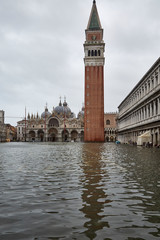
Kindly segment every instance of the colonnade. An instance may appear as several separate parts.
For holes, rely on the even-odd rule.
[[[118,140],[125,143],[132,142],[137,142],[138,137],[149,131],[150,141],[154,145],[160,145],[160,87],[160,57],[139,82],[133,89],[129,95],[125,98],[119,106],[118,123]]]
[[[52,142],[57,141],[55,142],[70,141],[83,141],[84,136],[84,132],[82,130],[72,129],[58,129],[54,128],[53,131],[47,131],[40,129],[41,130],[36,129],[28,130],[26,133],[26,141],[33,141],[37,142],[41,141],[46,142],[50,141]]]
[[[160,118],[160,97],[159,95],[156,99],[152,100],[149,102],[144,103],[142,106],[136,109],[132,112],[130,114],[126,114],[126,116],[119,120],[118,124],[119,126],[119,128],[125,128],[125,127],[137,124],[145,123],[145,122],[153,120],[155,117],[155,120],[159,118]]]
[[[108,142],[115,142],[116,141],[117,133],[117,129],[115,128],[105,128],[105,141]]]
[[[123,103],[119,106],[119,110],[121,113],[122,114],[129,110],[131,108],[136,105],[142,100],[148,98],[151,94],[152,96],[154,92],[160,89],[160,68],[156,68],[154,72],[149,76],[141,80],[143,80],[143,81],[139,83],[138,87],[135,88]]]
[[[123,143],[131,143],[136,144],[138,140],[138,136],[140,136],[147,132],[151,133],[150,134],[150,137],[149,142],[154,146],[160,146],[160,127],[156,127],[152,128],[147,128],[143,130],[137,130],[136,132],[136,130],[128,132],[125,132],[118,135],[118,140]]]

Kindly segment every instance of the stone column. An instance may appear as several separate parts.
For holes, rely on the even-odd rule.
[[[38,141],[38,130],[35,130],[35,141]]]
[[[133,141],[136,142],[135,132],[133,132]]]
[[[158,97],[158,102],[157,100],[158,107],[157,105],[158,109],[158,115],[160,115],[160,97]]]
[[[71,141],[71,131],[69,131],[68,140],[70,143]]]
[[[138,115],[138,122],[140,122],[141,118],[141,110],[140,108]]]
[[[60,130],[58,130],[57,139],[58,142],[62,142],[62,131]]]
[[[148,113],[148,103],[146,106],[146,118],[147,120],[149,116]]]
[[[133,117],[133,114],[132,112],[131,119],[131,123],[132,125],[134,121]]]
[[[150,113],[150,118],[152,115],[152,108],[151,103],[149,103]]]
[[[48,132],[46,131],[47,132],[43,135],[45,136],[44,141],[47,142],[48,142]]]
[[[158,78],[158,84],[160,84],[160,69],[159,67]]]
[[[145,96],[148,92],[148,84],[146,82],[145,91]]]
[[[153,131],[153,147],[156,143],[156,139],[155,128]]]
[[[158,129],[158,145],[160,145],[160,129]]]
[[[146,118],[146,107],[144,105],[144,113],[143,117],[144,115],[143,120],[147,119]]]
[[[144,117],[143,116],[143,106],[141,109],[141,121],[142,121]]]
[[[81,133],[82,132],[78,131],[77,140],[77,142],[81,142]],[[106,135],[105,138],[106,140]]]
[[[154,99],[153,103],[152,107],[153,105],[152,112],[152,116],[155,116],[155,112],[156,106],[155,105],[155,101]]]
[[[154,75],[151,81],[152,83],[152,89],[154,89],[155,85],[155,77]]]

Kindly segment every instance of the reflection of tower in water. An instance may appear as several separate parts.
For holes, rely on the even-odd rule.
[[[84,174],[84,179],[82,179],[83,187],[83,191],[82,196],[83,206],[80,210],[84,213],[86,218],[88,219],[84,225],[85,228],[87,228],[86,233],[85,231],[86,236],[90,239],[94,239],[96,236],[96,231],[103,229],[105,227],[109,227],[109,226],[108,222],[103,221],[104,216],[103,213],[106,202],[107,203],[111,201],[107,200],[107,196],[104,190],[104,182],[106,178],[106,172],[105,168],[104,163],[102,160],[102,152],[103,144],[99,143],[91,143],[87,143],[83,145],[82,166]]]

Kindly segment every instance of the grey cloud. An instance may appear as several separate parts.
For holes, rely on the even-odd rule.
[[[71,109],[77,114],[80,109],[84,100],[84,65],[83,60],[84,54],[83,45],[85,38],[85,29],[87,25],[92,4],[91,0],[86,1],[76,0],[17,0],[0,0],[0,84],[1,88],[0,99],[0,109],[6,110],[6,116],[24,116],[24,109],[26,105],[28,112],[43,112],[46,101],[50,110],[58,104],[60,95],[63,97],[65,95]],[[105,55],[106,59],[105,72],[105,111],[116,111],[119,104],[140,79],[159,56],[160,50],[160,34],[159,30],[160,24],[160,18],[159,14],[160,2],[159,0],[97,0],[97,6],[101,22],[104,29],[104,40],[106,44],[106,50]],[[17,119],[12,119],[8,118],[6,121],[16,125]]]

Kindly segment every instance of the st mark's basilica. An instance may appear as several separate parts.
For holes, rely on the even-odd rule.
[[[52,112],[48,111],[48,108],[46,104],[45,111],[40,115],[37,113],[36,115],[28,113],[27,117],[17,123],[17,141],[25,141],[30,142],[34,141],[39,142],[43,141],[52,142],[71,142],[69,141],[84,142],[84,106],[79,112],[77,116],[75,115],[69,107],[65,98],[62,103],[61,98],[57,107],[53,108]],[[117,113],[104,113],[104,122],[105,128],[104,132],[106,141],[116,141],[116,121]]]
[[[54,108],[53,108],[52,112],[49,112],[46,104],[45,111],[39,117],[38,112],[36,115],[30,114],[32,115],[28,114],[27,118],[23,120],[18,122],[17,127],[17,140],[22,141],[49,141],[54,142],[54,141],[58,142],[65,141],[83,141],[84,131],[84,108],[79,112],[77,118],[76,117],[69,107],[66,101],[66,99],[65,98],[63,104],[60,99],[59,105]]]

